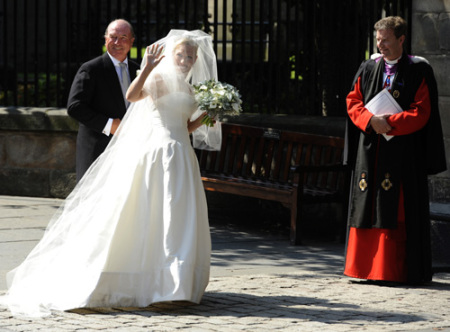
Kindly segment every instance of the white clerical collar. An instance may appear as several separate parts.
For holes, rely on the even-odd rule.
[[[400,56],[400,57],[394,60],[390,60],[384,59],[385,63],[389,64],[390,65],[394,65],[398,63],[402,56]]]

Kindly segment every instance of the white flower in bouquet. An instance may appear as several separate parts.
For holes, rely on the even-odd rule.
[[[209,126],[214,126],[214,120],[221,120],[224,115],[239,115],[242,111],[241,103],[242,104],[241,96],[238,90],[232,85],[213,80],[208,80],[195,85],[194,86],[195,97],[200,109],[207,112],[207,116],[201,122]]]

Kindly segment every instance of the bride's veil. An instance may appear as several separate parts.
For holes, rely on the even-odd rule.
[[[41,316],[49,313],[48,308],[41,305],[47,299],[52,299],[52,294],[67,293],[67,302],[56,308],[48,304],[52,308],[62,310],[82,305],[82,301],[87,301],[91,290],[96,286],[102,264],[107,256],[109,245],[123,205],[139,193],[131,192],[134,171],[148,146],[152,132],[151,108],[155,106],[152,96],[131,104],[115,135],[104,152],[92,165],[52,218],[42,239],[21,265],[7,275],[8,290],[5,302],[14,314],[24,314],[30,316]],[[164,77],[165,70],[173,63],[171,56],[173,47],[180,38],[190,38],[198,45],[197,60],[186,78],[192,85],[208,79],[217,79],[216,57],[213,50],[211,36],[199,30],[195,31],[173,30],[166,37],[156,43],[165,46],[165,57],[146,81],[145,89],[158,73]],[[220,125],[217,125],[213,134],[205,127],[193,135],[194,146],[208,149],[220,147]],[[64,285],[71,285],[69,289],[60,289],[55,285],[62,285],[55,280],[64,278]],[[85,242],[87,246],[80,245],[81,233]],[[216,139],[209,138],[215,135]]]
[[[173,51],[180,42],[184,42],[191,43],[197,47],[197,59],[186,77],[183,76],[183,80],[193,85],[209,80],[218,80],[216,55],[213,48],[212,37],[206,33],[200,30],[189,31],[183,30],[171,30],[169,34],[164,38],[154,43],[163,46],[165,58],[161,62],[152,72],[146,82],[146,87],[154,100],[158,98],[155,94],[157,90],[148,85],[147,82],[156,82],[155,76],[159,76],[159,78],[169,90],[177,91],[179,89],[177,71],[173,69],[174,64]],[[219,121],[212,127],[202,126],[192,133],[193,145],[195,148],[211,150],[220,150],[221,144],[221,126]],[[192,120],[196,119],[203,111],[199,109],[193,114]],[[146,58],[144,57],[141,68],[145,65]]]

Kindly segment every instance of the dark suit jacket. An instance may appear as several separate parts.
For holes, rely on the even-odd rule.
[[[86,171],[99,155],[104,151],[112,136],[106,136],[102,132],[109,118],[118,118],[122,119],[126,112],[126,108],[119,80],[113,63],[107,53],[106,53],[83,64],[78,71],[73,81],[69,95],[67,110],[69,115],[79,121],[80,124],[77,139],[76,165],[77,179],[79,181]],[[139,67],[137,63],[129,60],[128,65],[131,81],[136,77],[136,72]]]

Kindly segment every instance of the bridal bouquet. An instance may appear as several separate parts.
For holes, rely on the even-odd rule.
[[[241,103],[242,104],[241,96],[236,88],[229,84],[213,80],[208,80],[193,86],[194,88],[195,97],[200,109],[206,111],[207,115],[202,121],[202,123],[210,127],[214,125],[214,120],[221,120],[224,115],[239,115],[242,111]]]

